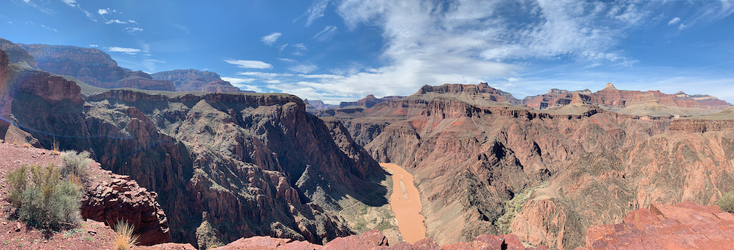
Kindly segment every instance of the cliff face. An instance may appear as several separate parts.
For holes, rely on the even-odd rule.
[[[593,93],[589,90],[579,91],[571,91],[552,89],[546,94],[535,96],[527,97],[523,99],[522,104],[535,109],[545,109],[554,107],[558,107],[581,102],[600,106],[620,112],[630,114],[647,114],[670,115],[677,114],[692,115],[714,111],[724,110],[732,106],[727,102],[708,95],[688,95],[682,92],[674,94],[665,94],[658,91],[638,91],[618,90],[610,83],[603,89]],[[674,110],[665,112],[660,112],[660,107]]]
[[[173,82],[168,81],[154,80],[147,74],[141,71],[135,72],[127,72],[122,68],[106,53],[98,49],[69,46],[34,44],[19,44],[19,46],[30,53],[38,62],[38,68],[45,71],[56,74],[72,76],[90,85],[103,88],[133,88],[153,90],[174,90]]]
[[[117,89],[91,95],[82,101],[78,86],[73,82],[56,81],[54,76],[44,72],[28,70],[11,71],[12,79],[4,96],[11,98],[12,123],[30,137],[39,140],[40,146],[52,148],[54,141],[59,142],[61,149],[90,150],[98,162],[115,173],[128,175],[142,187],[160,194],[157,198],[166,214],[172,241],[187,241],[195,245],[214,241],[227,243],[243,236],[265,235],[321,243],[353,233],[335,213],[341,209],[340,200],[348,198],[378,206],[385,205],[384,192],[367,181],[373,173],[382,173],[382,169],[351,137],[338,121],[327,124],[305,111],[305,104],[295,96],[282,94],[206,93],[149,92],[127,89]],[[44,89],[69,91],[49,92]],[[36,77],[46,74],[47,78]]]
[[[10,63],[19,63],[23,62],[27,63],[30,67],[34,68],[38,68],[35,58],[31,55],[25,50],[18,45],[13,43],[10,41],[0,38],[0,50],[4,50],[7,55]]]
[[[207,71],[202,72],[198,70],[190,69],[188,70],[177,70],[160,72],[152,74],[153,79],[160,80],[168,80],[173,82],[175,87],[176,91],[193,91],[216,92],[243,92],[238,88],[233,86],[228,82],[222,80],[218,74]]]
[[[479,90],[488,88],[483,86],[469,87],[444,85],[437,93],[426,87],[414,95],[401,100],[378,104],[371,108],[350,111],[336,110],[319,114],[340,119],[355,139],[378,161],[396,163],[412,173],[422,196],[423,212],[426,217],[427,235],[441,244],[470,240],[482,233],[497,234],[511,232],[527,243],[565,249],[584,245],[586,229],[591,225],[617,223],[630,211],[657,202],[669,203],[689,200],[710,205],[724,192],[734,189],[729,180],[734,168],[728,160],[734,158],[730,149],[731,129],[720,125],[721,132],[690,133],[697,130],[669,131],[678,130],[674,124],[685,120],[619,114],[589,104],[594,99],[582,93],[569,93],[569,104],[560,109],[540,112],[517,106],[501,105]]]
[[[338,108],[357,107],[370,108],[379,103],[387,102],[397,100],[404,98],[403,96],[386,96],[382,98],[377,98],[373,95],[370,94],[364,98],[359,100],[355,102],[341,102]],[[325,108],[316,108],[319,109],[326,109],[322,101],[321,106]]]

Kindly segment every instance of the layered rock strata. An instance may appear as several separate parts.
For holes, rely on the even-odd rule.
[[[718,207],[702,206],[692,202],[685,202],[674,205],[651,204],[649,209],[641,209],[631,212],[618,224],[590,226],[586,234],[586,247],[575,248],[577,250],[632,249],[727,249],[734,245],[734,217],[731,213],[721,212]]]
[[[153,79],[160,80],[168,80],[173,82],[176,91],[192,91],[215,92],[242,92],[241,90],[230,83],[221,79],[219,75],[213,72],[190,69],[188,70],[176,70],[160,72],[152,74]]]
[[[148,192],[145,188],[139,187],[137,183],[128,176],[117,175],[110,172],[111,182],[103,181],[98,183],[94,186],[87,189],[81,207],[81,214],[83,218],[97,221],[104,222],[112,227],[119,222],[123,221],[134,226],[133,234],[138,235],[138,243],[142,245],[151,245],[171,242],[167,218],[165,214],[157,202],[157,194],[154,192]]]

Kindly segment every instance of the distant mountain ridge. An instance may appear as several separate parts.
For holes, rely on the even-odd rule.
[[[104,88],[133,88],[151,90],[162,90],[173,91],[174,87],[172,82],[155,80],[146,73],[139,71],[135,72],[127,71],[117,65],[117,62],[112,59],[110,55],[96,48],[85,48],[72,46],[33,44],[17,44],[22,48],[32,55],[38,63],[38,69],[55,74],[72,76],[92,86]]]
[[[165,71],[152,74],[153,79],[160,80],[169,80],[173,82],[176,91],[193,91],[216,92],[247,92],[254,93],[254,91],[243,91],[233,85],[229,82],[222,80],[220,76],[213,72],[205,71],[201,71],[193,69],[189,69],[187,70],[177,70]]]

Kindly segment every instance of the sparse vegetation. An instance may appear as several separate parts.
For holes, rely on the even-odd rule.
[[[734,191],[729,191],[731,192],[724,193],[720,199],[718,200],[717,204],[723,211],[731,213],[734,213]]]
[[[505,213],[499,218],[496,220],[495,224],[499,229],[501,233],[506,234],[511,233],[511,225],[515,215],[521,211],[526,202],[535,190],[539,188],[543,188],[547,186],[548,182],[544,182],[537,186],[527,188],[521,192],[517,194],[510,200],[505,202]]]
[[[62,160],[62,164],[61,173],[62,177],[66,178],[76,184],[80,185],[88,181],[88,166],[92,161],[89,157],[90,153],[86,151],[84,152],[78,153],[75,151],[67,151],[63,153]]]
[[[133,235],[134,229],[134,225],[130,224],[126,221],[118,221],[115,226],[115,232],[117,233],[115,238],[114,245],[114,250],[128,250],[133,246],[137,244],[138,235]]]
[[[26,148],[30,148],[32,145],[26,142],[25,144],[24,142],[22,146]]]
[[[79,220],[79,203],[82,193],[79,187],[66,180],[59,179],[59,171],[54,165],[50,164],[46,167],[41,167],[40,165],[22,166],[18,169],[9,173],[7,179],[10,189],[9,201],[16,207],[16,214],[18,219],[30,225],[40,229],[52,229],[65,228],[76,225]]]
[[[51,155],[59,155],[61,154],[59,150],[59,144],[54,138],[53,144],[53,148],[51,152]]]

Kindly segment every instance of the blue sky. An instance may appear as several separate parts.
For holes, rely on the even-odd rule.
[[[38,43],[95,47],[109,53],[121,66],[151,73],[175,69],[196,69],[213,71],[242,89],[263,92],[286,92],[310,99],[320,99],[330,103],[359,99],[367,95],[410,95],[426,84],[486,82],[519,98],[544,93],[551,88],[600,90],[610,81],[619,89],[711,94],[734,104],[734,0],[690,1],[605,1],[549,0],[476,1],[466,0],[441,1],[419,0],[287,0],[196,1],[130,0],[108,1],[76,0],[2,0],[0,4],[0,37],[19,43]]]

